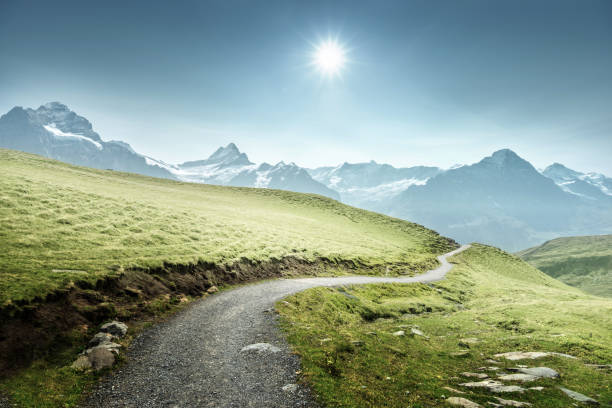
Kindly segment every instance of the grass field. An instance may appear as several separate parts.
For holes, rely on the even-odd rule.
[[[612,404],[612,383],[610,373],[590,367],[584,363],[612,364],[612,300],[586,295],[551,278],[517,258],[494,248],[476,245],[450,260],[457,264],[444,281],[429,286],[393,284],[311,289],[292,296],[277,305],[288,339],[302,359],[304,379],[311,384],[322,402],[329,407],[442,407],[449,396],[463,397],[487,407],[487,402],[497,402],[495,397],[530,402],[535,407],[568,407],[573,402],[556,387],[560,385],[599,400],[603,405]],[[463,376],[462,372],[483,373],[495,378],[495,371],[478,370],[482,367],[499,366],[503,370],[518,364],[551,367],[561,374],[560,379],[541,379],[523,386],[544,386],[542,391],[529,390],[523,393],[496,394],[486,391],[462,387],[460,383],[480,380]],[[576,356],[577,360],[558,357],[512,362],[497,358],[502,364],[487,362],[494,354],[517,350],[562,352]],[[411,328],[418,328],[428,337],[410,336]],[[406,336],[393,336],[399,330],[405,330]],[[461,395],[443,387],[465,392]]]
[[[111,171],[102,171],[78,167],[20,152],[0,149],[0,306],[19,300],[28,300],[68,286],[75,281],[94,281],[132,267],[153,268],[168,263],[185,265],[200,262],[231,264],[245,258],[251,261],[271,261],[291,256],[307,260],[350,261],[358,265],[361,273],[375,273],[385,265],[394,264],[397,272],[407,273],[422,270],[436,263],[435,256],[452,247],[447,240],[422,226],[347,206],[325,197],[272,190],[224,187],[183,183]]]
[[[522,251],[516,254],[532,265],[549,275],[564,282],[569,285],[577,287],[589,293],[600,296],[612,297],[612,235],[600,235],[596,236],[583,236],[560,238],[549,241],[539,246]]]

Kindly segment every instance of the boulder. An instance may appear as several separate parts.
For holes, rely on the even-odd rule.
[[[405,335],[405,331],[404,330],[401,330],[397,331],[391,334],[394,336],[403,336]]]
[[[546,367],[534,367],[532,368],[518,368],[518,372],[525,374],[543,378],[559,378],[559,373],[553,369]]]
[[[464,398],[460,397],[449,397],[449,398],[445,400],[447,404],[455,406],[458,406],[468,408],[477,408],[482,407],[482,406],[474,402]]]
[[[592,405],[599,405],[599,402],[589,397],[582,394],[562,387],[558,387],[558,388],[571,398],[577,401],[586,403]]]
[[[509,400],[503,399],[499,397],[496,397],[499,403],[499,405],[503,406],[520,407],[528,407],[533,405],[527,402],[522,402],[513,400]]]
[[[92,365],[88,357],[84,355],[80,355],[72,364],[71,367],[76,370],[86,370],[92,368]]]
[[[488,375],[483,373],[478,373],[464,372],[460,374],[466,377],[470,377],[482,379],[488,378]]]
[[[114,337],[112,334],[103,332],[98,332],[89,342],[89,347],[94,347],[104,343],[111,343]]]
[[[517,392],[521,393],[526,390],[519,386],[511,385],[513,386],[507,386],[497,381],[489,379],[478,382],[471,382],[459,384],[465,387],[472,388],[485,388],[490,390],[490,391],[499,393],[504,392]]]
[[[105,324],[100,328],[101,332],[110,334],[116,336],[120,338],[126,335],[128,329],[127,325],[121,322],[117,321],[113,321]]]
[[[533,381],[539,378],[538,376],[528,374],[518,373],[516,374],[507,374],[498,376],[499,379],[505,381],[513,381],[528,382]]]
[[[218,287],[213,285],[209,288],[208,288],[206,292],[210,294],[211,294],[215,293],[219,291]]]
[[[515,352],[510,352],[495,354],[494,357],[499,358],[503,358],[514,361],[518,360],[527,359],[535,359],[552,356],[563,357],[565,358],[576,359],[576,357],[566,354],[554,352],[529,352],[513,351]]]
[[[103,369],[112,367],[115,362],[115,356],[113,352],[106,348],[99,346],[89,350],[91,351],[86,355],[94,370],[98,371]]]

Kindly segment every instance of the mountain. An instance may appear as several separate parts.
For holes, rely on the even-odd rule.
[[[550,178],[565,191],[575,195],[591,199],[599,200],[606,199],[612,199],[612,178],[608,178],[602,174],[592,173],[583,173],[570,169],[559,163],[554,163],[543,170],[542,174]]]
[[[571,233],[600,233],[612,231],[612,207],[606,203],[596,203],[565,191],[551,179],[540,173],[529,163],[509,149],[503,149],[473,165],[463,166],[445,171],[428,180],[426,184],[412,186],[387,203],[386,213],[426,225],[461,242],[479,241],[512,250],[518,250],[560,235],[579,235]]]
[[[308,170],[314,179],[339,192],[343,202],[356,206],[373,210],[380,210],[385,207],[381,204],[391,199],[409,187],[415,185],[424,185],[428,179],[440,173],[442,170],[436,167],[417,166],[408,168],[396,168],[387,164],[380,164],[373,161],[366,163],[351,164],[346,162],[336,167],[322,167]]]
[[[41,106],[36,110],[16,107],[0,118],[0,147],[24,151],[63,161],[68,163],[102,169],[110,169],[138,173],[151,176],[175,179],[174,175],[165,168],[152,164],[153,160],[137,153],[127,143],[114,141],[103,141],[99,135],[94,131],[91,124],[88,120],[72,111],[65,105],[58,102],[52,102]]]
[[[215,151],[208,159],[174,165],[136,153],[129,144],[121,141],[103,141],[99,134],[94,131],[91,123],[85,118],[76,114],[65,105],[58,102],[52,102],[41,106],[36,110],[16,107],[0,118],[0,147],[33,153],[73,164],[102,169],[109,169],[130,172],[157,177],[194,182],[225,185],[281,189],[299,192],[319,194],[340,200],[340,196],[337,192],[312,179],[308,172],[293,163],[287,164],[281,162],[273,166],[265,163],[258,166],[251,162],[245,153],[241,153],[235,144],[231,143]]]
[[[545,273],[570,285],[575,286],[589,293],[601,296],[612,297],[612,235],[599,235],[595,236],[584,236],[559,238],[548,241],[541,245],[516,253],[521,258]]]
[[[318,194],[340,200],[340,196],[337,191],[332,190],[321,183],[313,179],[307,171],[293,163],[287,164],[281,161],[275,165],[264,163],[257,165],[251,162],[245,153],[241,152],[233,142],[224,147],[219,148],[207,159],[187,162],[168,168],[178,179],[185,181],[234,186],[266,188],[280,189],[298,192]]]

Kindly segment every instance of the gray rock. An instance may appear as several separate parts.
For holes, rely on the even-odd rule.
[[[276,353],[281,351],[280,348],[268,343],[254,343],[256,344],[251,344],[246,346],[241,349],[241,352],[246,352],[267,353]]]
[[[459,350],[461,351],[453,352],[450,355],[454,357],[464,357],[469,356],[470,352],[469,350]]]
[[[88,355],[95,349],[102,348],[107,350],[117,355],[119,354],[120,348],[123,347],[119,344],[111,342],[107,342],[91,348],[85,351],[85,354]]]
[[[539,378],[538,376],[528,374],[518,373],[516,374],[510,374],[502,375],[498,376],[498,378],[504,381],[513,381],[528,382],[533,381]]]
[[[483,373],[478,373],[464,372],[460,374],[466,377],[470,377],[482,379],[488,378],[488,375]]]
[[[547,378],[559,378],[559,373],[553,369],[546,367],[534,367],[532,368],[520,368],[518,371],[521,373],[531,375],[538,377]]]
[[[501,406],[522,407],[528,407],[533,405],[527,402],[523,402],[512,400],[508,400],[500,398],[501,397],[496,397],[496,398]]]
[[[404,330],[401,330],[397,331],[391,334],[394,336],[405,336],[405,332]]]
[[[99,347],[92,348],[88,354],[87,352],[87,357],[93,369],[97,371],[101,370],[105,368],[109,368],[113,366],[115,362],[115,356],[113,352],[106,348],[98,346]]]
[[[477,408],[482,407],[482,406],[474,402],[464,398],[460,397],[450,397],[444,401],[448,404],[455,406],[458,406],[466,408]]]
[[[80,370],[82,371],[87,370],[92,368],[92,365],[88,357],[84,355],[80,355],[72,364],[71,367],[76,370]]]
[[[101,332],[108,333],[112,335],[116,336],[120,338],[126,335],[128,329],[127,325],[121,322],[117,321],[112,321],[112,322],[104,324],[101,328]]]
[[[111,333],[100,332],[95,335],[94,336],[88,343],[89,347],[94,347],[104,343],[111,343],[114,337]]]
[[[294,392],[298,390],[298,386],[299,385],[291,383],[293,384],[288,384],[282,387],[282,390],[286,392]]]
[[[522,393],[525,389],[519,386],[506,386],[499,382],[491,379],[486,379],[484,381],[463,383],[459,385],[461,385],[470,388],[486,388],[493,392],[501,393],[502,392],[517,392]]]
[[[589,397],[582,394],[562,387],[558,387],[558,388],[571,398],[577,401],[587,403],[593,405],[599,405],[599,402]]]
[[[530,387],[529,390],[540,391],[541,391],[545,388],[541,386],[537,386],[535,387]]]

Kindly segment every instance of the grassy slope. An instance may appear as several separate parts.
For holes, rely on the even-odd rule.
[[[549,241],[539,246],[522,251],[516,254],[529,263],[547,274],[556,278],[571,286],[575,286],[589,293],[601,296],[612,297],[612,235],[601,235],[597,236],[585,236],[560,238]]]
[[[165,262],[183,264],[201,261],[229,264],[244,258],[256,261],[264,261],[293,256],[309,260],[320,258],[355,261],[366,267],[374,267],[390,263],[398,264],[398,271],[421,270],[435,263],[435,255],[450,249],[448,242],[430,230],[418,225],[347,206],[327,198],[275,190],[221,187],[176,182],[123,173],[82,168],[23,153],[0,148],[0,305],[20,299],[27,300],[65,286],[76,280],[94,281],[124,268],[158,266]]]
[[[545,391],[529,391],[524,394],[503,394],[504,398],[531,402],[538,407],[568,407],[572,402],[554,386],[561,385],[612,404],[612,387],[609,374],[585,366],[583,362],[612,363],[612,301],[586,295],[551,278],[515,257],[494,248],[477,245],[452,259],[457,265],[445,280],[431,286],[393,284],[358,286],[341,289],[316,288],[292,296],[277,306],[290,342],[302,357],[304,375],[327,407],[435,407],[443,405],[443,396],[461,396],[485,405],[487,401],[495,401],[493,395],[485,391],[469,391],[457,384],[471,380],[461,376],[462,371],[481,372],[476,368],[491,365],[485,360],[496,353],[519,350],[532,351],[554,351],[572,354],[581,360],[571,360],[556,357],[517,363],[556,368],[563,376],[557,380],[540,380],[528,386],[543,385]],[[409,332],[411,326],[418,326],[430,339],[391,336],[397,329]],[[458,357],[451,354],[467,347],[459,344],[462,338],[477,338],[481,342],[471,346],[468,357]],[[452,394],[444,386],[466,391],[465,395]],[[506,361],[502,366],[512,367],[516,365]]]

